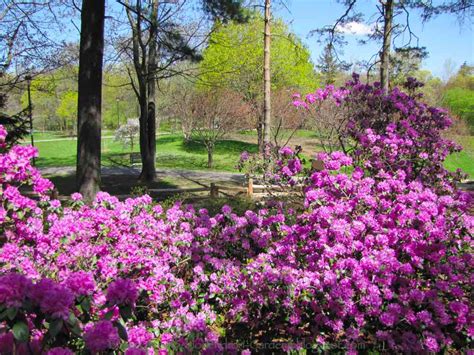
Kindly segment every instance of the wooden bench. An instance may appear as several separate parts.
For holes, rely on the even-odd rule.
[[[141,155],[142,154],[134,152],[136,153],[130,153],[130,162],[131,166],[138,165],[142,164],[141,163]]]

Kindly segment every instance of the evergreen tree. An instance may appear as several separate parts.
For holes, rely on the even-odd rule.
[[[329,42],[325,47],[323,51],[318,60],[317,68],[320,70],[321,76],[321,83],[327,85],[334,84],[337,74],[341,69],[341,64],[337,60],[332,46]]]

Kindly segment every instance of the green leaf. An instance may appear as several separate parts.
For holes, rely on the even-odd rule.
[[[18,309],[16,308],[8,308],[6,312],[7,317],[11,320],[13,320],[16,316],[18,312]]]
[[[73,313],[70,313],[69,317],[67,322],[68,322],[69,325],[74,326],[77,322],[78,321],[76,317]]]
[[[111,320],[112,317],[114,312],[115,311],[111,310],[107,312],[104,316],[105,319],[107,320]]]
[[[119,307],[119,312],[122,318],[125,320],[132,318],[132,310],[130,306]]]
[[[8,315],[8,309],[0,313],[0,320],[1,320],[5,319]]]
[[[63,327],[63,320],[61,319],[55,319],[49,324],[49,328],[48,333],[49,333],[51,337],[56,337],[59,333]]]
[[[125,327],[122,323],[123,322],[115,322],[115,326],[117,327],[120,338],[124,340],[124,341],[128,341],[128,336],[127,331]]]
[[[81,328],[79,327],[79,323],[76,323],[71,329],[70,327],[71,332],[77,336],[80,337],[82,336]]]
[[[91,303],[89,298],[85,298],[81,303],[81,305],[83,312],[88,313],[90,312],[91,307]]]
[[[21,342],[27,342],[29,339],[29,330],[28,325],[24,322],[17,322],[13,327],[12,331],[15,339]]]

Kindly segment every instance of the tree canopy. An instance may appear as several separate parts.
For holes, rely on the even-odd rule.
[[[218,28],[211,35],[208,47],[203,51],[203,60],[200,65],[201,73],[201,83],[203,87],[225,87],[245,94],[247,99],[255,99],[261,95],[263,79],[263,19],[261,15],[255,13],[246,25],[233,22],[228,24],[217,23]],[[290,87],[303,92],[313,89],[317,83],[314,67],[310,57],[310,52],[296,35],[291,32],[286,24],[281,20],[275,20],[272,29],[271,58],[272,65],[271,69],[272,89],[277,89]]]

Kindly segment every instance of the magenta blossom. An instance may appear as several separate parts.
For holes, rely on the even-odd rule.
[[[137,285],[132,280],[128,279],[120,279],[120,278],[112,282],[111,282],[107,290],[106,298],[107,302],[111,305],[129,305],[133,306],[138,298],[138,292]]]
[[[32,285],[30,280],[24,276],[20,274],[14,273],[9,273],[0,277],[0,305],[4,305],[7,307],[20,307],[26,298],[28,289]]]
[[[120,344],[120,339],[117,328],[115,328],[111,322],[106,320],[98,322],[85,333],[84,337],[86,348],[93,352],[99,352],[109,350],[114,350],[118,348]]]

